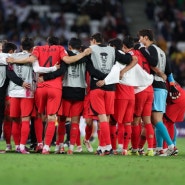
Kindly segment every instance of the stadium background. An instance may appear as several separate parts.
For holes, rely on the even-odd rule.
[[[111,0],[26,0],[0,0],[0,39],[4,39],[13,42],[19,46],[20,44],[20,38],[26,35],[34,38],[36,45],[41,45],[46,42],[46,38],[50,35],[58,36],[61,40],[61,44],[67,47],[68,40],[72,37],[78,37],[82,39],[85,46],[88,46],[89,42],[89,36],[96,32],[102,32],[106,41],[111,38],[116,37],[123,39],[125,35],[137,36],[137,30],[144,28],[152,28],[155,33],[155,38],[158,45],[166,52],[168,60],[172,62],[172,67],[175,79],[179,84],[185,88],[185,0]],[[185,137],[185,120],[184,122],[176,124],[178,129],[178,136]]]

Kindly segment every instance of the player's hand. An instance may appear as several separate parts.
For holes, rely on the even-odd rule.
[[[60,65],[58,61],[55,65],[55,66],[58,70],[60,67]]]
[[[103,80],[99,80],[96,84],[96,86],[101,87],[104,85],[105,85],[105,81]]]
[[[14,58],[12,57],[7,57],[6,60],[7,63],[14,63]]]
[[[165,73],[161,72],[156,74],[163,79],[165,82],[167,79],[167,75]]]
[[[167,75],[164,73],[163,74],[162,72],[161,77],[165,82],[167,79]]]
[[[31,88],[31,84],[26,82],[23,82],[22,87],[27,88],[25,89],[30,89]]]
[[[170,85],[169,94],[172,99],[176,99],[179,98],[180,94],[178,90],[176,89],[175,85]]]
[[[121,80],[123,77],[125,72],[123,71],[121,71],[120,74],[119,79]]]

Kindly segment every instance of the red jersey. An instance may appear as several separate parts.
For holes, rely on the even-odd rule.
[[[43,46],[39,46],[35,47],[32,53],[33,55],[37,57],[39,64],[42,67],[50,67],[54,66],[57,62],[60,63],[64,56],[68,56],[67,52],[64,47],[59,45],[55,45],[49,46],[50,45],[47,45]],[[54,88],[58,88],[61,89],[62,87],[62,79],[61,77],[57,77],[57,78],[47,81],[43,82],[38,84],[38,88],[40,86],[45,86]]]
[[[150,66],[148,61],[147,60],[139,50],[132,50],[134,56],[136,56],[138,60],[138,64],[147,72],[150,74],[151,72]]]
[[[175,99],[172,99],[169,95],[169,93],[168,94],[167,100],[167,104],[178,104],[176,103],[180,104],[184,104],[185,98],[185,90],[177,83],[175,83],[175,87],[176,87],[180,94],[179,98]],[[166,83],[166,85],[169,92],[169,90],[169,83]]]
[[[147,60],[139,50],[134,50],[134,49],[129,52],[129,53],[134,56],[136,56],[138,60],[138,64],[147,72],[150,74],[151,72],[150,66],[148,61]],[[150,86],[148,86],[145,90],[145,91],[150,92],[154,91],[153,90],[153,88],[151,84]]]
[[[176,122],[182,122],[184,120],[185,108],[185,91],[180,85],[176,83],[176,87],[180,93],[180,94],[179,98],[175,99],[173,99],[168,95],[170,94],[168,94],[166,110],[166,115],[171,121],[175,123]],[[169,89],[169,85],[167,82],[167,86]]]

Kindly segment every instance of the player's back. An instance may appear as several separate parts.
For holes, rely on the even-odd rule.
[[[147,60],[139,50],[136,50],[132,49],[130,54],[136,56],[138,61],[138,63],[146,72],[150,74],[151,71],[150,68],[149,62]],[[150,85],[145,89],[145,93],[146,91],[149,92],[153,92],[153,88],[152,85]]]
[[[46,45],[42,46],[39,46],[35,47],[32,53],[32,55],[36,56],[38,60],[40,66],[43,67],[51,67],[55,65],[57,63],[61,63],[61,60],[63,57],[68,55],[66,51],[63,46],[58,45],[54,45],[48,46],[50,45]],[[52,88],[56,88],[61,89],[62,87],[62,77],[57,77],[57,78],[47,81],[46,81],[42,83],[38,83],[38,87],[45,86]]]
[[[34,96],[35,85],[33,77],[33,68],[31,63],[26,63],[28,64],[12,64],[12,68],[16,75],[23,80],[23,81],[31,84],[31,86],[29,95],[26,95],[26,89],[23,87],[16,84],[12,81],[10,80],[8,91],[10,97],[18,97],[22,98],[26,97],[29,98],[33,98]],[[13,53],[12,56],[13,58],[17,59],[21,59],[28,58],[30,54],[31,53],[25,52],[21,52],[17,53]]]
[[[105,74],[110,72],[113,65],[114,65],[115,61],[115,50],[114,48],[110,46],[98,45],[94,45],[89,47],[92,49],[91,57],[94,67],[104,73],[105,73]]]
[[[65,57],[67,54],[63,46],[57,45],[48,46],[50,45],[45,45],[43,46],[39,46],[35,47],[32,53],[34,55],[38,58],[39,64],[40,66],[45,67],[50,67],[54,66],[57,62],[60,63],[60,62],[64,55]]]
[[[134,51],[134,55],[137,56],[138,62],[138,63],[144,70],[150,74],[151,71],[150,68],[149,62],[147,60],[139,50],[132,50]]]

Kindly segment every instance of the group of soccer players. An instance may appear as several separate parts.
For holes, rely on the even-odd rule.
[[[167,156],[172,155],[176,155],[178,151],[173,141],[174,137],[174,123],[177,121],[182,121],[185,108],[182,103],[184,98],[184,90],[174,81],[170,65],[166,58],[165,54],[159,47],[154,44],[154,38],[152,30],[144,29],[138,32],[138,43],[130,36],[125,37],[123,41],[117,38],[111,39],[105,46],[102,35],[98,33],[93,34],[90,38],[90,46],[84,49],[81,40],[77,38],[71,38],[68,44],[68,50],[61,46],[58,38],[53,36],[47,38],[47,44],[42,46],[34,46],[34,40],[25,36],[21,41],[21,52],[16,53],[17,46],[10,42],[5,42],[2,46],[2,52],[0,55],[0,70],[4,80],[0,82],[1,102],[1,117],[3,124],[4,135],[7,145],[7,150],[11,148],[10,142],[12,135],[15,146],[15,151],[24,154],[29,154],[26,145],[30,132],[30,118],[34,117],[34,125],[37,142],[37,146],[34,152],[39,152],[43,154],[49,154],[52,141],[55,131],[57,133],[55,153],[65,153],[64,144],[66,118],[71,117],[70,140],[70,144],[66,154],[70,155],[74,153],[74,148],[80,137],[79,130],[80,117],[83,116],[87,124],[85,129],[86,133],[84,143],[90,153],[93,149],[89,141],[91,135],[93,119],[98,121],[98,147],[96,151],[96,155],[113,155],[119,153],[123,155],[144,155],[143,147],[146,140],[148,145],[145,155],[151,156],[158,155]],[[175,105],[176,112],[172,114],[174,107],[169,108],[169,114],[165,114],[167,95],[168,97],[167,111],[170,105]],[[6,114],[9,119],[4,119],[5,109],[6,106]],[[181,106],[181,111],[177,112],[177,106]],[[47,124],[44,127],[43,123],[45,120]],[[132,148],[128,151],[129,144]],[[6,94],[9,98],[5,98]]]

